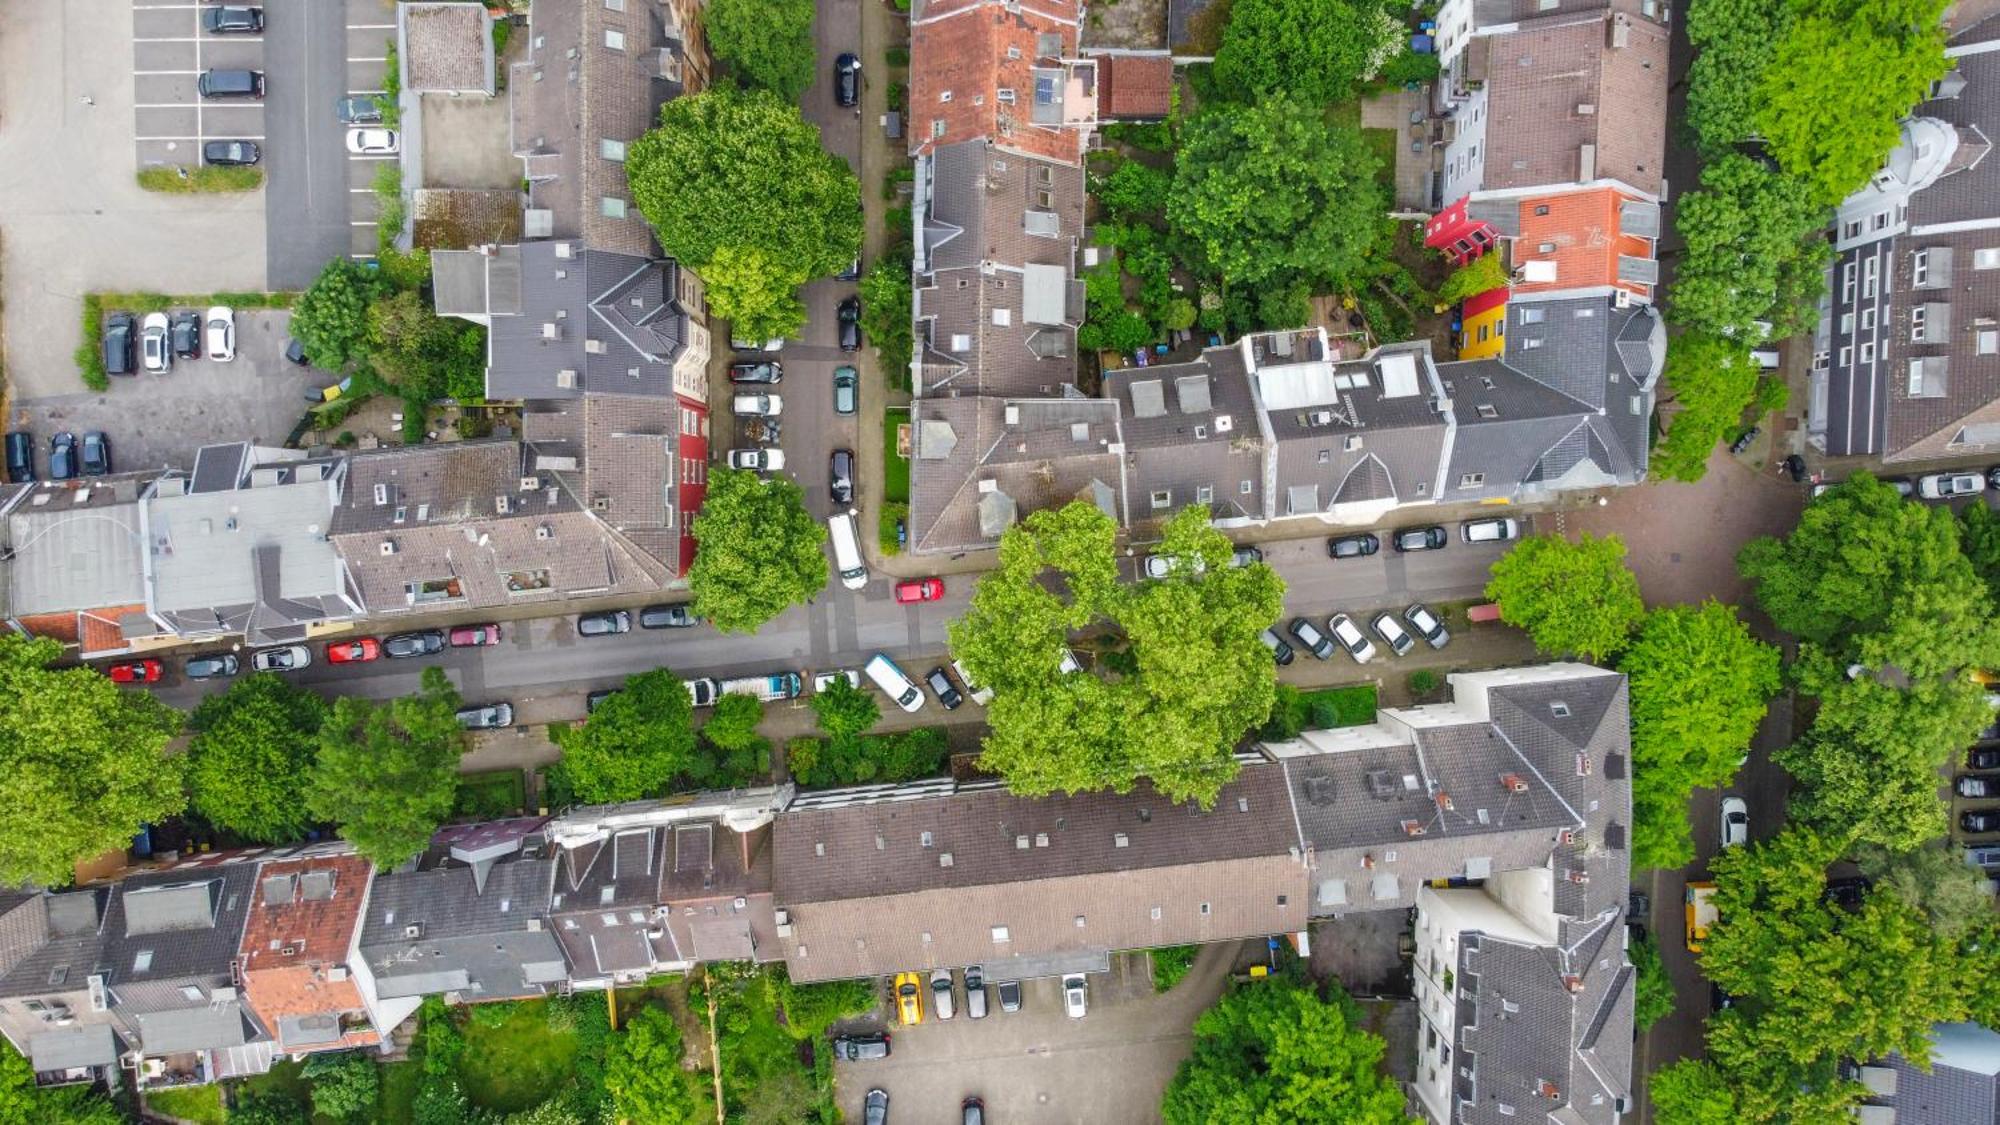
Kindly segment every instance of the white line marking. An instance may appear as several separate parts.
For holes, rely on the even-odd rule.
[[[371,186],[364,188],[352,188],[348,189],[351,194],[373,194],[374,190]]]
[[[349,154],[349,159],[363,161],[386,161],[399,159],[397,155],[375,155]]]
[[[134,37],[134,43],[163,43],[186,42],[199,42],[199,37],[190,36],[188,37]]]
[[[363,227],[368,227],[379,226],[379,222],[364,220],[350,220],[350,226]]]
[[[387,91],[379,89],[372,90],[350,90],[347,92],[349,96],[371,96],[384,94]]]
[[[134,109],[192,109],[197,108],[197,103],[177,103],[135,103]]]
[[[346,29],[350,31],[365,30],[394,30],[397,25],[393,24],[365,25],[346,25]]]
[[[361,57],[353,56],[348,56],[346,61],[350,63],[387,62],[386,56]]]
[[[200,74],[201,70],[134,70],[134,76],[168,76]]]

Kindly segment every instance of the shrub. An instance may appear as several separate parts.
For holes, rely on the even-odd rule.
[[[81,379],[90,390],[103,391],[108,389],[109,380],[104,365],[100,340],[103,329],[103,308],[101,298],[96,294],[85,294],[83,301],[82,322],[82,339],[74,355]]]
[[[262,168],[255,167],[203,165],[190,170],[176,165],[142,169],[136,175],[137,184],[143,189],[163,193],[228,193],[252,191],[262,187],[265,179]]]
[[[1154,989],[1157,993],[1169,991],[1187,975],[1200,949],[1194,944],[1149,949]]]
[[[395,128],[400,127],[400,74],[396,44],[391,40],[386,43],[384,62],[383,91],[374,97],[374,103],[381,113],[384,127]]]
[[[1421,697],[1436,691],[1440,683],[1440,678],[1435,671],[1428,669],[1419,669],[1411,673],[1408,678],[1408,687],[1413,696]]]
[[[885,50],[884,56],[885,62],[889,67],[908,68],[910,60],[910,52],[906,46],[891,46]]]

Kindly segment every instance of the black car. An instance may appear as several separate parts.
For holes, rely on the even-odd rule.
[[[1861,908],[1867,892],[1873,884],[1864,875],[1830,878],[1822,894],[1822,901],[1852,911],[1857,911]]]
[[[1234,548],[1230,566],[1239,568],[1262,562],[1263,554],[1260,548],[1245,545]]]
[[[963,703],[963,698],[943,667],[939,666],[931,670],[926,676],[926,683],[947,711],[954,710]]]
[[[1711,982],[1710,986],[1711,998],[1711,1010],[1717,1012],[1734,1007],[1735,997],[1719,986]]]
[[[2000,776],[1972,775],[1961,775],[1956,778],[1954,789],[1958,796],[1970,799],[1985,799],[2000,798]]]
[[[1272,653],[1275,664],[1280,667],[1290,665],[1295,658],[1294,649],[1271,629],[1264,629],[1259,638]]]
[[[744,361],[730,364],[729,375],[732,384],[777,384],[782,381],[783,373],[781,364],[776,361]]]
[[[1782,461],[1782,468],[1794,483],[1803,483],[1807,474],[1807,467],[1803,458],[1797,454],[1790,454]]]
[[[850,352],[859,350],[861,346],[861,332],[860,328],[861,304],[859,296],[850,296],[842,301],[838,307],[839,331],[839,346],[842,351]]]
[[[1302,616],[1293,619],[1288,626],[1288,630],[1296,641],[1319,660],[1329,660],[1335,650],[1332,640],[1308,619]]]
[[[1969,833],[1984,833],[2000,831],[2000,810],[1988,810],[1986,811],[1968,811],[1961,814],[1960,825],[1963,830]]]
[[[1729,446],[1731,454],[1740,454],[1744,452],[1761,432],[1761,427],[1752,425]]]
[[[837,1036],[832,1041],[833,1052],[836,1058],[848,1061],[858,1061],[877,1060],[889,1057],[891,1050],[890,1036],[886,1033]]]
[[[200,359],[202,354],[202,328],[200,316],[191,310],[183,310],[173,314],[170,319],[170,347],[177,358]]]
[[[577,626],[579,635],[588,637],[621,634],[629,632],[631,625],[631,617],[628,611],[616,610],[578,615]]]
[[[68,432],[62,432],[52,436],[49,459],[49,472],[52,480],[66,480],[75,478],[79,473],[75,435]]]
[[[86,431],[83,436],[80,448],[81,471],[84,476],[103,476],[112,473],[112,460],[107,436],[103,431]]]
[[[862,258],[858,253],[847,268],[846,267],[836,276],[838,280],[847,281],[856,281],[862,276]]]
[[[202,14],[202,25],[210,34],[260,34],[264,28],[264,16],[262,7],[235,5],[221,5],[205,9]]]
[[[382,642],[382,654],[389,658],[409,658],[434,655],[443,651],[448,641],[443,631],[432,629],[390,636]]]
[[[203,159],[206,164],[220,166],[250,166],[258,164],[261,159],[261,150],[255,142],[247,140],[217,140],[206,142],[203,147]]]
[[[853,473],[854,455],[850,450],[836,449],[831,453],[829,468],[829,498],[836,504],[844,506],[852,504],[854,495],[854,480]]]
[[[1406,552],[1443,549],[1449,540],[1445,529],[1441,526],[1434,526],[1400,529],[1393,534],[1392,544],[1397,552]]]
[[[603,689],[589,692],[586,699],[586,706],[587,714],[593,712],[604,702],[618,693],[620,689]]]
[[[1991,770],[2000,769],[2000,747],[1992,746],[1985,746],[1972,748],[1968,753],[1967,768],[1975,770]]]
[[[1371,533],[1360,533],[1353,535],[1333,538],[1328,541],[1328,556],[1335,559],[1345,559],[1371,556],[1379,552],[1379,539]]]
[[[136,334],[136,322],[132,315],[125,313],[114,313],[107,318],[103,342],[103,360],[106,373],[116,375],[128,375],[134,372],[134,353]]]
[[[285,358],[291,363],[302,366],[306,366],[310,364],[302,345],[297,339],[293,338],[288,340],[284,353]]]
[[[190,680],[201,680],[233,676],[237,674],[239,667],[238,657],[227,653],[191,658],[184,664],[184,672]]]
[[[835,93],[837,104],[842,107],[854,107],[858,105],[861,64],[857,56],[851,53],[845,53],[838,56],[835,66]]]
[[[12,431],[7,433],[5,441],[7,477],[10,483],[26,483],[36,480],[32,435],[25,431]]]
[[[864,1125],[887,1125],[887,1113],[889,1102],[889,1096],[885,1089],[873,1088],[868,1091],[864,1099]]]
[[[378,125],[384,122],[381,106],[371,97],[363,96],[351,96],[339,99],[337,103],[337,115],[340,122],[347,125]]]
[[[968,1096],[963,1100],[961,1110],[961,1125],[985,1125],[983,1113],[983,1101],[975,1096]]]
[[[1016,1012],[1020,1010],[1022,997],[1021,987],[1019,981],[1010,980],[999,982],[996,989],[1000,1006],[1003,1012]]]
[[[686,604],[661,604],[641,608],[639,622],[642,629],[685,628],[699,624],[701,619],[694,615]]]

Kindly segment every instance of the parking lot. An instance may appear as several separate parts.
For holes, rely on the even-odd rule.
[[[265,70],[262,34],[211,35],[201,27],[202,4],[161,4],[152,0],[135,0],[132,10],[135,150],[138,168],[172,165],[197,166],[205,141],[223,139],[265,141],[264,105],[259,99],[203,100],[197,93],[197,76],[210,68]]]
[[[373,97],[383,92],[387,60],[386,49],[395,37],[394,11],[380,0],[344,0],[343,51],[346,88],[342,96]],[[374,257],[379,247],[377,223],[380,207],[372,186],[383,164],[398,161],[396,156],[357,156],[344,152],[349,221],[347,253],[354,258]]]

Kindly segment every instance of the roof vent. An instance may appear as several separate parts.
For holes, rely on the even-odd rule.
[[[1332,777],[1321,774],[1304,777],[1303,786],[1304,794],[1309,804],[1322,807],[1332,804],[1335,798],[1335,784]]]
[[[1233,420],[1231,415],[1217,415],[1214,419],[1214,425],[1217,433],[1227,433],[1231,431],[1233,427]]]
[[[942,852],[939,857],[939,864],[941,868],[948,868],[953,866],[954,860],[953,854],[949,852]]]
[[[1129,846],[1129,838],[1127,834],[1122,832],[1116,832],[1114,835],[1114,848],[1124,848]]]
[[[1379,799],[1390,799],[1396,794],[1393,776],[1387,769],[1373,769],[1366,772],[1365,779],[1371,795]],[[1329,779],[1329,790],[1332,785]]]
[[[1030,837],[1024,834],[1017,835],[1015,843],[1017,850],[1027,850],[1031,847]]]
[[[573,257],[573,248],[571,244],[567,242],[557,242],[554,247],[555,256],[559,259],[569,259]]]
[[[405,939],[420,939],[423,934],[423,924],[420,922],[414,922],[406,925],[403,930]]]
[[[554,536],[552,527],[545,523],[537,526],[536,531],[536,539],[540,541],[552,540]]]
[[[1448,793],[1441,790],[1435,794],[1434,800],[1440,811],[1450,811],[1455,807],[1452,799]]]
[[[585,349],[588,354],[600,355],[608,353],[608,348],[603,340],[591,338],[586,340]]]
[[[383,557],[396,555],[398,549],[396,543],[392,540],[383,540],[380,545],[380,553]]]
[[[557,372],[556,382],[558,387],[562,389],[574,389],[576,385],[577,373],[574,369],[564,369]]]
[[[1528,791],[1528,785],[1522,777],[1516,774],[1509,773],[1500,775],[1499,782],[1505,790],[1515,793],[1524,793]]]
[[[1045,833],[1036,833],[1034,841],[1035,847],[1040,848],[1045,848],[1049,846],[1049,836]]]
[[[542,323],[541,334],[541,338],[545,340],[555,340],[560,338],[560,328],[555,322],[551,321]]]

